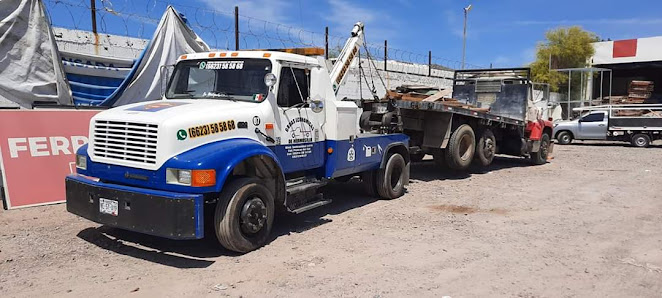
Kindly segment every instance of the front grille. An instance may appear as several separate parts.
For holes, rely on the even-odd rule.
[[[96,120],[93,133],[93,151],[96,156],[111,159],[136,162],[150,164],[156,164],[157,140],[158,125],[140,123],[117,121],[110,121]]]

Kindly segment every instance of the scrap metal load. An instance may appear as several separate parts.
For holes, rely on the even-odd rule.
[[[604,104],[644,104],[652,97],[654,89],[654,82],[650,81],[644,81],[634,80],[630,82],[627,95],[619,96],[611,96],[611,98],[608,96],[602,98],[601,102]]]
[[[393,90],[387,91],[387,97],[394,100],[399,100],[415,102],[438,102],[448,106],[460,107],[462,108],[480,112],[489,112],[490,108],[488,107],[484,108],[478,107],[469,103],[463,102],[460,101],[451,97],[452,93],[451,89],[438,89],[434,87],[424,86],[415,86],[403,85]]]

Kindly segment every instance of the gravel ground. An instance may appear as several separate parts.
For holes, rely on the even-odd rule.
[[[662,287],[662,146],[646,149],[631,148],[620,144],[584,143],[568,146],[555,146],[555,160],[543,166],[530,166],[522,159],[499,157],[489,171],[462,175],[449,174],[435,168],[429,160],[413,165],[411,183],[405,196],[391,201],[374,200],[362,195],[358,183],[332,185],[329,191],[334,203],[304,214],[277,219],[273,241],[265,247],[243,256],[215,248],[209,241],[173,241],[100,226],[67,213],[64,204],[0,212],[0,293],[4,296],[194,296],[352,296],[375,297],[429,296],[474,297],[478,296],[557,297],[563,296],[660,297]]]

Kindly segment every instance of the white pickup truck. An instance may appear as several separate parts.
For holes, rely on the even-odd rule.
[[[363,110],[354,102],[338,100],[336,93],[363,40],[363,25],[357,22],[335,65],[328,71],[324,60],[301,55],[274,51],[224,51],[184,55],[178,60],[163,100],[123,106],[99,113],[90,121],[90,143],[78,150],[76,160],[77,174],[66,177],[67,210],[72,213],[101,224],[174,239],[198,239],[211,234],[227,249],[247,253],[265,244],[269,238],[276,211],[299,213],[328,203],[321,189],[329,180],[361,175],[368,191],[383,198],[395,198],[403,195],[409,176],[408,136],[398,133],[381,134],[361,133],[358,120]]]
[[[635,104],[631,105],[613,105],[578,108],[574,110],[587,112],[577,119],[569,121],[559,121],[554,124],[554,135],[560,145],[570,144],[574,140],[599,140],[622,141],[629,142],[636,147],[647,147],[654,141],[662,138],[662,104]]]

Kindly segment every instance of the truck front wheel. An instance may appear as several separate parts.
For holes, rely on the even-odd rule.
[[[551,144],[551,140],[549,134],[545,133],[543,133],[540,140],[540,147],[538,151],[539,152],[535,152],[531,153],[530,158],[533,163],[533,164],[538,165],[546,164]]]
[[[474,157],[476,142],[474,132],[470,125],[464,124],[456,129],[451,136],[445,151],[446,155],[445,160],[449,167],[456,170],[465,170],[470,166]]]
[[[254,250],[262,246],[267,242],[273,224],[274,214],[274,201],[273,194],[255,178],[239,178],[227,184],[221,194],[215,212],[215,226],[217,239],[223,247],[229,250],[244,253]]]

